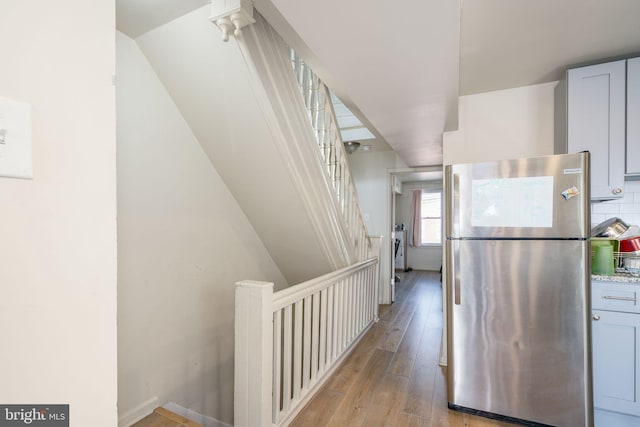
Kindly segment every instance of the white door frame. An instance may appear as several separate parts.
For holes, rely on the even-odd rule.
[[[442,179],[443,165],[434,165],[414,168],[392,169],[388,169],[388,177],[387,181],[389,186],[388,190],[389,196],[389,207],[390,211],[388,217],[390,221],[387,225],[387,230],[390,230],[390,237],[389,241],[390,249],[390,275],[389,279],[390,287],[391,302],[395,301],[395,254],[394,250],[395,238],[396,208],[396,194],[393,187],[395,180],[400,180],[401,183],[407,181],[425,181],[438,179]]]

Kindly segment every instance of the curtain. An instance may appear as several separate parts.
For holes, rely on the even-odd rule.
[[[422,189],[415,189],[412,191],[411,212],[411,220],[409,226],[410,226],[408,240],[408,244],[411,246],[421,246],[421,224],[422,220],[421,216],[422,194]]]

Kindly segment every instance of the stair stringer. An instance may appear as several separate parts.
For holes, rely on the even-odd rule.
[[[288,48],[278,34],[260,15],[256,13],[256,23],[244,29],[242,35],[237,42],[248,69],[253,90],[278,150],[287,165],[288,171],[299,192],[326,255],[333,263],[336,268],[342,268],[358,261],[357,251],[347,229],[347,225],[327,172],[296,81],[292,71]]]

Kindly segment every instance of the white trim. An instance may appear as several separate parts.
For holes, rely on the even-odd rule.
[[[441,354],[439,360],[439,366],[445,367],[448,366],[448,362],[446,356],[446,351],[443,355],[443,353],[441,349]]]
[[[173,402],[170,402],[162,406],[163,408],[175,413],[197,423],[201,424],[204,427],[234,427],[230,424],[228,424],[211,417],[201,414],[195,411],[181,406]]]
[[[129,427],[133,424],[139,421],[147,416],[151,414],[158,405],[159,398],[155,396],[142,403],[136,407],[127,412],[123,414],[119,417],[118,426],[121,427]]]

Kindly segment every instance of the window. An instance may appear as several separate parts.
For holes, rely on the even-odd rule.
[[[433,191],[423,190],[422,194],[421,213],[421,245],[439,245],[442,243],[441,210],[441,191]]]

